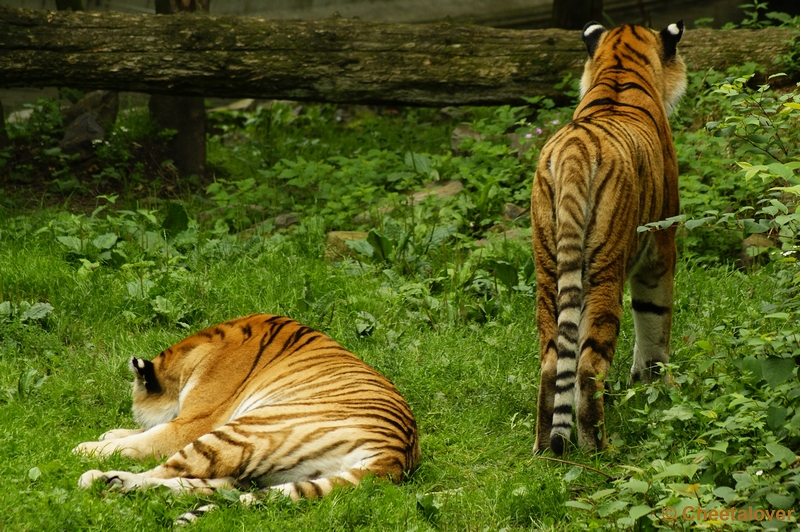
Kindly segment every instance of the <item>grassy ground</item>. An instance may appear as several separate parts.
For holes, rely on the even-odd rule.
[[[175,286],[198,308],[191,330],[253,311],[287,313],[330,334],[388,376],[407,398],[417,417],[422,437],[422,465],[407,483],[398,486],[372,482],[356,490],[339,490],[328,500],[291,505],[279,500],[248,510],[229,504],[199,521],[198,530],[420,530],[573,529],[583,514],[563,505],[572,496],[562,477],[571,467],[535,458],[531,453],[537,384],[537,346],[533,298],[519,294],[506,297],[504,310],[489,322],[423,326],[408,315],[375,266],[331,265],[320,258],[321,235],[235,242],[223,258],[214,253],[194,257],[189,281]],[[72,455],[69,449],[115,426],[132,426],[126,359],[131,356],[151,357],[187,333],[179,327],[156,320],[142,326],[123,314],[133,308],[124,275],[79,274],[49,233],[33,234],[57,213],[51,211],[1,224],[0,273],[4,301],[48,301],[55,310],[41,321],[0,321],[0,390],[0,431],[2,527],[7,530],[148,530],[169,524],[176,516],[198,504],[195,499],[155,491],[126,495],[78,490],[76,482],[82,471],[96,467],[135,469],[146,467],[117,457],[106,463]],[[770,274],[746,275],[726,269],[693,269],[682,263],[678,273],[674,341],[678,366],[696,353],[693,340],[713,338],[716,328],[739,320],[762,304],[751,295],[762,292]],[[634,401],[611,409],[607,422],[615,447],[597,458],[574,452],[569,458],[606,469],[633,456],[644,434],[630,430],[624,420],[634,415]],[[622,381],[631,361],[632,333],[629,315],[624,326],[612,381]],[[374,333],[363,338],[357,332],[360,311],[378,317]],[[319,300],[330,293],[332,304],[324,313],[305,303],[312,291]],[[580,480],[589,487],[604,484],[603,476],[587,473]],[[13,235],[22,220],[31,226],[19,236]]]
[[[219,493],[210,499],[222,506],[193,525],[199,530],[532,530],[692,528],[693,523],[660,520],[661,508],[695,499],[703,504],[770,504],[791,508],[800,479],[785,481],[792,452],[775,441],[797,447],[795,390],[776,392],[742,369],[741,358],[751,371],[760,364],[751,354],[771,354],[763,364],[771,386],[783,382],[767,369],[794,370],[759,345],[775,336],[757,333],[789,274],[780,262],[747,272],[726,265],[732,232],[701,228],[683,237],[677,273],[671,368],[676,385],[627,388],[634,334],[629,311],[625,313],[614,367],[609,375],[608,450],[592,456],[572,449],[568,459],[598,471],[543,459],[531,454],[538,383],[534,279],[529,241],[504,240],[497,230],[529,227],[529,221],[502,219],[505,202],[524,207],[538,148],[568,118],[569,109],[384,110],[279,104],[250,113],[218,113],[208,153],[214,183],[175,182],[167,164],[150,164],[163,139],[157,138],[141,112],[119,123],[93,164],[77,165],[52,148],[59,132],[58,106],[42,106],[36,128],[12,132],[13,151],[0,152],[0,530],[151,530],[167,526],[199,501],[158,491],[124,494],[76,487],[85,469],[142,469],[154,466],[115,457],[103,462],[73,455],[71,449],[111,428],[133,426],[127,358],[150,358],[189,333],[233,317],[256,312],[285,314],[329,334],[392,380],[414,409],[421,435],[422,459],[419,469],[402,485],[368,481],[355,490],[339,490],[323,501],[292,503],[278,499],[247,509],[229,501],[235,494]],[[677,134],[684,200],[700,213],[733,201],[726,191],[745,189],[755,197],[768,186],[752,181],[744,188],[726,146],[695,126],[680,126]],[[323,258],[325,232],[334,229],[374,230],[355,258],[332,263]],[[403,207],[401,195],[430,181],[460,178],[465,190],[455,199]],[[781,486],[759,491],[755,460],[770,460],[783,452]],[[287,211],[298,213],[300,224],[289,229],[274,230],[272,216]],[[471,139],[451,147],[450,132],[459,123],[471,123]],[[357,215],[378,205],[399,205],[390,215],[359,221]],[[743,396],[758,402],[756,410],[735,409]],[[791,311],[766,317],[791,325]],[[705,95],[699,114],[718,104]],[[495,234],[483,248],[473,242]]]

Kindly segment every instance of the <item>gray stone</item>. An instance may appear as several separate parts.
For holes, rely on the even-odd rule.
[[[430,183],[426,184],[423,189],[415,192],[406,198],[410,206],[416,205],[429,197],[433,197],[439,200],[454,196],[461,192],[464,188],[463,183],[459,180],[450,180]],[[354,221],[357,223],[367,223],[371,222],[372,218],[369,212],[363,212],[355,217]],[[377,214],[383,215],[393,211],[394,207],[387,205],[383,205],[376,209]]]
[[[465,141],[470,138],[479,141],[483,140],[483,136],[471,126],[467,124],[462,124],[453,129],[451,136],[450,144],[453,152],[462,152],[461,148]]]
[[[530,215],[530,210],[518,206],[512,203],[505,203],[504,207],[504,211],[503,218],[508,221],[512,221]]]
[[[79,154],[78,160],[83,160],[87,159],[93,155],[94,151],[93,141],[104,138],[105,131],[97,122],[94,115],[90,112],[86,112],[78,117],[68,125],[64,137],[59,143],[59,147],[63,153],[70,154]]]
[[[357,253],[345,243],[348,241],[361,240],[366,240],[368,233],[361,231],[331,231],[326,234],[325,241],[325,247],[324,258],[329,261],[336,261],[346,257],[352,257]]]
[[[298,223],[299,219],[298,214],[289,212],[287,213],[282,213],[276,216],[274,223],[276,229],[285,228]]]
[[[63,111],[63,123],[67,127],[79,117],[85,113],[89,113],[93,114],[98,124],[106,131],[110,131],[116,120],[119,108],[119,97],[117,91],[111,91],[101,90],[88,93],[80,100]]]

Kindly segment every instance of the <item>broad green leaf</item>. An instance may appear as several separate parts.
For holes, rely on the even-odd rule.
[[[374,249],[370,243],[363,239],[361,240],[345,240],[344,242],[346,246],[354,250],[361,255],[368,257],[372,257],[374,253]]]
[[[585,510],[592,510],[592,505],[586,502],[580,501],[570,500],[565,503],[566,506],[580,509]]]
[[[663,412],[663,420],[666,421],[676,419],[684,421],[694,418],[694,414],[693,410],[688,407],[684,405],[677,405]]]
[[[685,221],[684,226],[687,230],[692,230],[703,225],[708,222],[715,219],[712,217],[705,217],[697,219],[690,219]]]
[[[721,486],[713,489],[713,494],[718,497],[722,498],[727,505],[738,496],[736,491],[732,488],[727,486]]]
[[[47,303],[36,303],[22,313],[21,318],[20,316],[21,321],[33,320],[37,320],[45,318],[48,315],[53,312],[54,308],[51,304]]]
[[[751,219],[746,219],[742,221],[744,229],[747,233],[754,234],[759,234],[764,233],[769,231],[769,226],[764,223],[755,221]]]
[[[111,248],[114,246],[118,239],[117,235],[113,233],[106,233],[95,238],[92,243],[95,247],[102,250]]]
[[[638,505],[638,506],[631,507],[629,511],[629,515],[634,521],[650,513],[653,509],[646,505]]]
[[[773,389],[793,376],[793,370],[796,364],[793,359],[773,357],[769,357],[761,361],[762,376]]]
[[[150,289],[155,285],[152,280],[147,279],[143,279],[140,281],[134,281],[127,283],[126,287],[128,294],[132,297],[140,299],[144,299],[148,297]]]
[[[779,444],[775,443],[768,443],[766,446],[767,451],[778,461],[784,462],[790,464],[796,461],[797,457],[795,453],[789,449]]]
[[[764,314],[764,318],[778,319],[785,320],[789,319],[790,315],[789,313],[783,312],[779,312],[777,313],[773,313],[765,315]]]
[[[169,237],[173,237],[179,233],[188,229],[189,218],[184,206],[178,203],[170,202],[168,208],[167,214],[162,224],[161,228],[166,232]]]
[[[679,477],[686,477],[691,478],[696,473],[698,466],[694,464],[688,464],[674,463],[667,466],[667,468],[662,472],[654,476],[652,480],[657,480],[662,478],[678,476]]]
[[[394,245],[392,241],[375,230],[373,229],[368,233],[367,242],[373,247],[374,253],[377,259],[387,262],[391,259],[391,255]]]
[[[631,479],[619,487],[624,488],[636,493],[645,493],[648,491],[649,485],[647,482],[641,480],[635,479]]]
[[[38,467],[34,467],[29,470],[28,474],[28,478],[32,481],[36,481],[40,477],[42,473]]]
[[[596,501],[601,499],[613,493],[617,492],[617,490],[612,488],[601,490],[600,490],[590,495],[589,498]]]
[[[695,342],[697,346],[707,352],[713,352],[714,349],[712,344],[709,342],[705,340],[699,340]]]
[[[791,179],[793,176],[793,170],[782,163],[777,163],[768,164],[768,169],[771,173],[779,176],[787,180]]]
[[[769,140],[766,136],[757,134],[751,134],[746,137],[749,141],[754,143],[757,144],[766,144]]]
[[[721,441],[712,446],[708,446],[707,449],[712,450],[719,451],[724,453],[728,451],[727,450],[729,443],[726,441]]]
[[[357,314],[356,325],[357,333],[361,336],[368,336],[374,331],[377,324],[376,318],[368,312],[364,311],[359,311]]]
[[[629,501],[621,500],[616,500],[597,507],[597,514],[601,517],[605,517],[611,515],[624,509],[630,504]]]
[[[82,242],[79,238],[72,236],[59,236],[56,240],[68,248],[78,253],[82,253]]]
[[[774,407],[772,406],[767,409],[767,424],[771,430],[776,430],[783,426],[789,413],[789,409],[782,407]]]
[[[766,496],[767,501],[773,506],[778,509],[785,510],[791,510],[796,499],[794,496],[786,494],[768,493]]]
[[[563,480],[568,483],[578,478],[581,474],[583,470],[581,467],[574,466],[565,474]]]
[[[497,260],[499,261],[493,261],[492,268],[498,280],[500,281],[510,290],[519,284],[517,268],[508,262]]]

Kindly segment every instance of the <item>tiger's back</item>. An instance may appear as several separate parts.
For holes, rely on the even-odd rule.
[[[206,491],[220,487],[257,485],[265,490],[276,489],[295,499],[325,495],[338,484],[357,484],[367,473],[400,481],[418,465],[420,452],[416,425],[411,409],[395,387],[382,375],[322,333],[284,317],[269,315],[252,315],[205,329],[165,350],[151,361],[131,358],[131,369],[135,374],[133,412],[142,429],[109,431],[100,441],[83,443],[76,451],[104,456],[116,451],[136,459],[151,455],[169,457],[164,464],[143,473],[87,471],[79,483],[87,488],[97,477],[129,489],[163,484],[177,491]]]
[[[550,447],[561,455],[571,432],[573,403],[577,412],[579,444],[590,449],[604,446],[603,380],[611,364],[619,332],[624,282],[630,277],[636,335],[632,379],[650,379],[657,363],[668,361],[675,255],[674,230],[639,234],[636,227],[678,214],[677,163],[667,116],[685,90],[685,68],[675,49],[684,29],[681,21],[658,33],[639,26],[627,25],[608,31],[595,22],[587,24],[582,34],[590,56],[581,81],[581,100],[571,121],[551,138],[541,152],[532,191],[533,239],[537,270],[537,315],[542,373],[538,411],[536,450]]]

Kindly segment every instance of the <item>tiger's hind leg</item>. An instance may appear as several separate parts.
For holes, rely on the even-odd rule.
[[[674,229],[655,233],[648,243],[643,256],[630,277],[630,287],[635,333],[635,342],[633,360],[631,371],[631,382],[652,382],[657,377],[659,370],[658,364],[669,362],[670,333],[672,321],[674,272],[677,252],[674,241]]]
[[[288,497],[294,502],[301,498],[312,499],[326,497],[336,486],[357,486],[366,475],[370,474],[369,469],[352,469],[335,475],[304,481],[283,483],[266,487],[254,492],[244,494],[240,498],[240,502],[245,505],[250,505],[266,497],[271,493],[278,492]]]
[[[604,411],[604,383],[611,365],[616,347],[620,328],[620,320],[622,313],[622,297],[624,278],[621,269],[624,261],[611,258],[607,264],[603,276],[606,280],[600,281],[601,274],[596,270],[588,275],[594,277],[595,283],[588,291],[581,321],[580,342],[580,353],[577,371],[576,404],[578,442],[581,447],[588,450],[604,448],[605,442]],[[620,271],[614,272],[614,264],[619,264]]]

